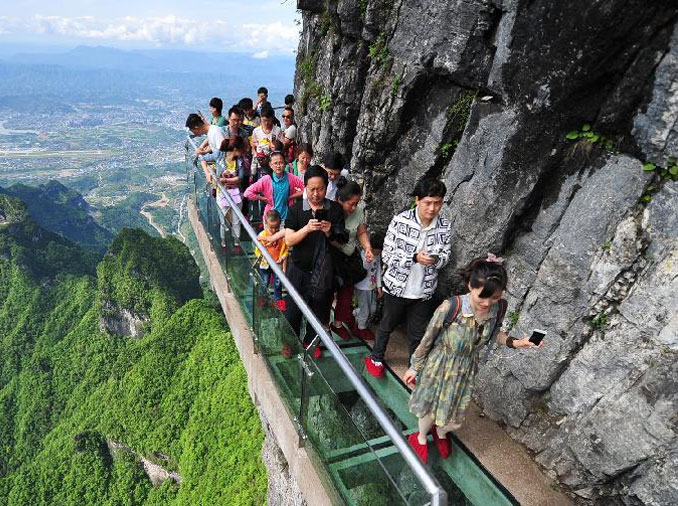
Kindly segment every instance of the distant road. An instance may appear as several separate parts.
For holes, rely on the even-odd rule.
[[[188,194],[184,194],[179,210],[179,217],[177,227],[177,231],[176,233],[180,238],[183,243],[186,244],[186,238],[181,231],[181,226],[187,201]]]
[[[72,150],[50,151],[33,150],[21,151],[17,150],[7,151],[1,151],[0,153],[3,157],[12,158],[24,158],[49,157],[72,158],[97,157],[117,155],[121,153],[121,151],[108,150]]]
[[[158,231],[163,239],[166,235],[165,231],[155,222],[151,213],[146,211],[146,207],[151,208],[164,207],[168,205],[169,201],[164,192],[159,200],[145,204],[140,211],[140,213],[147,220],[150,225]]]

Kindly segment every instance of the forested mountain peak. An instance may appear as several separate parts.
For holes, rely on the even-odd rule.
[[[28,210],[26,204],[17,198],[0,194],[0,270],[4,271],[13,266],[21,269],[35,279],[52,278],[60,274],[68,274],[81,275],[94,273],[96,258],[94,254],[83,249],[71,241],[45,229],[37,225]]]
[[[97,266],[98,257],[72,242],[37,225],[21,200],[0,194],[0,466],[0,506],[70,505],[251,504],[264,502],[267,477],[259,456],[263,435],[247,390],[247,378],[220,310],[202,298],[197,268],[187,248],[174,238],[153,238],[138,230],[125,229],[119,234]],[[135,338],[101,323],[123,314],[142,320]],[[181,484],[171,478],[161,483],[146,470],[153,466],[164,469],[169,477],[181,475]]]
[[[44,228],[60,235],[99,253],[103,253],[114,237],[110,231],[100,225],[92,216],[90,206],[80,193],[54,180],[50,180],[37,186],[31,186],[20,183],[14,184],[6,188],[0,187],[0,195],[5,194],[22,200],[35,222]]]
[[[164,238],[152,237],[139,229],[123,229],[112,244],[97,269],[99,294],[102,313],[99,327],[116,334],[137,337],[147,330],[147,326],[163,321],[189,299],[202,297],[202,292],[199,283],[199,270],[188,250],[180,241],[173,237]]]
[[[19,199],[0,194],[0,225],[7,225],[24,220],[28,214],[24,203]]]

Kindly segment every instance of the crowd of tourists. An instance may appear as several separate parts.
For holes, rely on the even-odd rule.
[[[402,380],[413,388],[409,408],[419,421],[419,431],[408,438],[411,445],[423,461],[427,461],[429,432],[442,458],[447,458],[451,451],[449,432],[459,427],[470,402],[481,349],[493,341],[510,348],[528,348],[536,345],[527,338],[511,337],[504,322],[507,304],[502,295],[509,279],[502,259],[490,253],[471,261],[463,271],[464,294],[452,296],[435,307],[434,299],[440,271],[449,263],[451,251],[451,222],[441,212],[446,192],[445,183],[433,178],[422,178],[412,191],[413,206],[393,217],[385,234],[371,232],[365,218],[362,187],[351,179],[344,156],[334,151],[317,160],[311,145],[301,141],[294,117],[294,96],[287,95],[284,106],[275,109],[269,102],[267,88],[261,87],[255,101],[244,97],[223,116],[223,101],[217,97],[210,100],[210,120],[199,114],[190,114],[185,125],[194,136],[207,136],[195,151],[208,182],[218,178],[234,203],[246,217],[262,216],[261,229],[258,239],[323,325],[342,339],[358,338],[373,343],[371,354],[364,358],[367,373],[379,379],[385,375],[385,355],[392,332],[403,323],[409,345],[410,365]],[[284,299],[281,285],[266,259],[260,258],[259,267],[264,284],[272,286],[275,303],[316,359],[323,353],[308,322],[302,330],[303,314],[292,298]],[[225,217],[222,226],[222,246],[229,230],[236,248],[240,248],[240,224],[228,200],[217,187],[213,194]],[[282,123],[276,118],[276,109],[281,110]]]

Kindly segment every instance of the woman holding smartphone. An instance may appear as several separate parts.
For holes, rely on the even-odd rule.
[[[488,252],[487,257],[476,258],[462,271],[462,277],[468,293],[448,299],[438,307],[431,320],[419,345],[412,356],[411,366],[402,379],[407,383],[414,386],[409,404],[410,411],[418,417],[419,432],[409,436],[409,443],[425,463],[428,453],[427,436],[430,431],[437,448],[443,459],[449,457],[451,449],[448,433],[460,427],[471,399],[478,366],[480,350],[494,339],[498,344],[513,348],[529,348],[536,345],[528,339],[517,339],[508,335],[508,329],[501,327],[506,311],[506,302],[502,297],[507,284],[507,274],[501,259]]]

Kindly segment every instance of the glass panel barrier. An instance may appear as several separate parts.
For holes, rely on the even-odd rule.
[[[299,356],[305,352],[296,335],[278,308],[273,303],[268,287],[264,285],[259,275],[253,275],[254,283],[254,293],[253,332],[257,351],[263,357],[268,369],[275,381],[279,394],[285,405],[291,419],[298,419],[300,411],[302,375],[303,370]]]
[[[307,449],[317,468],[326,470],[326,479],[333,490],[348,504],[390,504],[394,505],[417,504],[422,502],[409,502],[398,483],[399,473],[403,468],[402,463],[382,459],[382,447],[388,439],[383,430],[357,393],[346,386],[336,367],[329,367],[334,362],[330,356],[315,360],[307,356],[310,375],[306,374],[303,380],[308,391],[307,407],[302,414],[302,420],[309,442]],[[335,385],[344,384],[344,392],[339,392],[326,380],[330,377]]]

